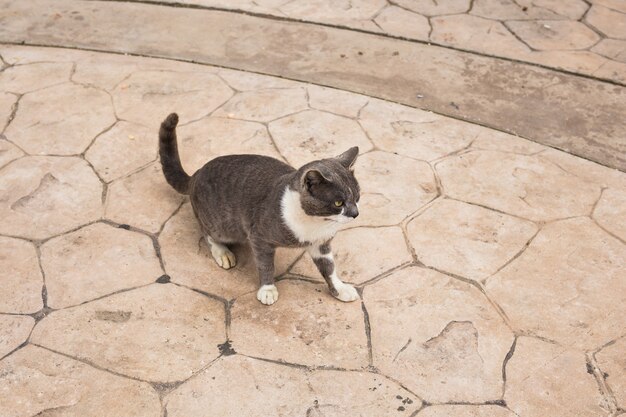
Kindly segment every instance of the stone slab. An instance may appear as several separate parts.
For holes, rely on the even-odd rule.
[[[1,0],[0,41],[96,49],[182,59],[272,74],[364,93],[499,128],[626,171],[626,88],[619,86],[529,65],[416,43],[338,29],[218,11],[160,7],[152,5],[111,2],[79,3],[69,0],[60,0],[52,4],[43,0],[28,1]],[[164,29],[177,36],[163,37]],[[69,18],[75,11],[82,19]]]

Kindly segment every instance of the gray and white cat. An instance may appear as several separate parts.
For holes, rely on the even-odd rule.
[[[159,152],[164,175],[168,183],[178,192],[189,196],[196,217],[210,247],[212,256],[220,267],[228,269],[236,265],[235,255],[228,249],[227,244],[248,242],[252,249],[260,280],[257,300],[269,306],[278,300],[278,292],[274,282],[274,255],[277,247],[305,247],[328,284],[331,294],[342,301],[349,302],[359,298],[355,287],[341,281],[336,274],[330,242],[340,227],[358,216],[359,186],[352,169],[358,154],[358,147],[353,147],[337,157],[310,162],[297,170],[274,158],[256,155],[233,155],[218,157],[210,161],[191,176],[184,171],[180,161],[175,130],[178,123],[178,115],[172,112],[161,124],[159,135]]]

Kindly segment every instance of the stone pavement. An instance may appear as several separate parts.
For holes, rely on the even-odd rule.
[[[233,416],[478,416],[483,417],[618,416],[626,410],[626,173],[502,131],[366,95],[227,68],[162,59],[57,48],[0,44],[0,416],[143,416],[166,417]],[[161,119],[172,110],[180,113],[179,139],[184,166],[191,172],[217,155],[247,152],[270,155],[297,166],[313,159],[334,155],[355,144],[362,150],[355,171],[362,187],[361,216],[333,241],[341,277],[358,287],[361,300],[346,304],[331,297],[311,261],[299,250],[279,250],[276,262],[281,300],[267,308],[255,298],[257,280],[248,248],[235,247],[239,262],[235,270],[223,271],[212,261],[187,201],[165,184],[157,159],[156,132]],[[527,120],[529,130],[539,122]]]

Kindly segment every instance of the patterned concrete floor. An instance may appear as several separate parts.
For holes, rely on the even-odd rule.
[[[59,49],[0,45],[0,129],[0,416],[426,416],[617,416],[626,408],[626,174],[514,136],[409,107],[343,91],[227,69],[162,60]],[[232,272],[219,269],[210,257],[187,201],[165,184],[157,161],[156,130],[162,118],[174,109],[182,116],[179,137],[184,166],[191,172],[216,155],[246,152],[270,155],[297,166],[313,159],[335,155],[355,144],[362,150],[355,170],[362,187],[361,217],[333,241],[341,277],[358,287],[361,299],[348,305],[332,298],[302,250],[281,250],[276,257],[281,299],[269,308],[255,300],[257,280],[247,248],[235,248],[240,263]]]
[[[479,53],[538,64],[626,84],[626,2],[620,0],[370,0],[163,0],[164,3],[182,4],[201,7],[230,9],[349,28],[427,42]],[[131,0],[148,4],[151,0]]]

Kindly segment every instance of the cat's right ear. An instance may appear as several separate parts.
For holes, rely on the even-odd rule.
[[[310,169],[305,172],[302,177],[302,181],[301,182],[304,189],[309,190],[312,186],[320,184],[326,182],[330,182],[330,180],[326,177],[324,175],[320,170],[316,169]]]

